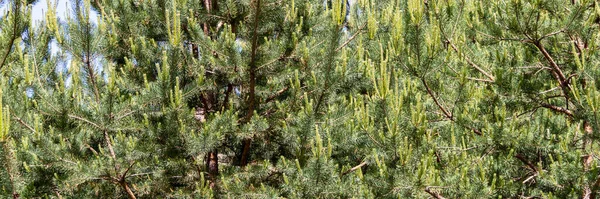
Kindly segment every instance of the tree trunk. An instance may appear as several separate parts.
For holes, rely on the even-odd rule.
[[[206,165],[208,166],[208,170],[210,181],[210,186],[212,189],[215,185],[215,183],[219,174],[218,155],[218,151],[215,149],[208,154],[207,161]]]

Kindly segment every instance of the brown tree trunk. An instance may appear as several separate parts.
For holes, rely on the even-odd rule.
[[[208,154],[207,161],[208,171],[210,180],[210,185],[209,185],[212,189],[215,185],[216,181],[219,174],[218,155],[218,151],[215,149]]]
[[[255,110],[256,102],[255,90],[256,82],[256,59],[258,47],[258,28],[259,18],[261,10],[260,0],[255,0],[255,6],[256,12],[254,16],[253,33],[251,59],[249,67],[249,94],[248,103],[249,107],[245,120],[248,123],[251,119]],[[250,147],[252,142],[251,138],[246,138],[243,142],[243,148],[241,156],[240,166],[245,167],[243,166],[247,166]]]

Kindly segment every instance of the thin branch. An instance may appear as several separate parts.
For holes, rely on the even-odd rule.
[[[98,152],[94,149],[88,144],[86,142],[85,147],[87,148],[95,154],[93,155],[98,155]]]
[[[541,106],[545,108],[548,108],[556,112],[563,113],[569,116],[569,117],[573,117],[574,115],[571,111],[562,107],[557,106],[546,103],[541,103]]]
[[[554,87],[554,88],[544,91],[537,93],[539,94],[543,94],[554,91],[560,89],[560,87]]]
[[[2,146],[4,153],[5,151],[4,158],[4,159],[8,161],[5,161],[5,165],[1,165],[6,167],[5,168],[5,169],[9,177],[9,181],[11,186],[13,197],[15,199],[19,198],[20,195],[19,194],[16,189],[14,175],[12,171],[12,166],[9,160],[13,158],[14,155],[12,151],[9,147],[9,143],[6,141],[0,141],[0,143]]]
[[[463,57],[467,62],[470,65],[484,75],[489,78],[490,81],[493,82],[495,81],[495,77],[490,74],[484,70],[472,61],[470,58],[463,54]],[[457,53],[459,53],[458,48],[448,39],[447,38],[446,42],[449,43],[453,50]]]
[[[451,121],[456,122],[451,112],[447,111],[447,109],[440,103],[435,95],[423,77],[422,76],[421,80],[426,89],[426,90],[428,94],[434,101],[434,102],[436,105],[443,113],[446,118]],[[480,130],[470,126],[464,125],[460,125],[466,128],[471,129],[475,134],[479,135],[483,135],[484,134]]]
[[[425,189],[425,193],[426,192],[432,196],[433,197],[437,199],[445,199],[444,197],[437,192],[431,190],[430,187],[426,187]]]
[[[258,71],[259,71],[265,67],[269,66],[274,63],[278,61],[280,61],[288,59],[293,59],[298,57],[292,54],[286,57],[285,55],[281,55],[281,56],[271,60],[260,66],[255,69]]]
[[[136,162],[137,161],[132,161],[132,163],[130,165],[124,172],[121,176],[121,180],[124,181],[127,176],[127,174],[132,168]]]
[[[120,182],[120,184],[125,190],[129,198],[130,199],[136,199],[136,197],[132,191],[129,187],[128,183],[124,182],[126,181],[121,181],[123,182]]]
[[[278,97],[282,94],[288,90],[289,90],[289,87],[286,87],[278,91],[273,95],[268,97],[265,101],[265,103],[267,103],[273,100]]]
[[[377,145],[381,147],[383,147],[383,145],[379,143],[376,139],[367,132],[365,130],[365,134]]]
[[[493,83],[494,81],[495,80],[485,79],[481,79],[477,78],[467,77],[467,79],[477,81],[489,83]]]
[[[22,119],[13,114],[13,119],[17,120],[17,122],[18,122],[25,127],[35,133],[37,131],[29,125],[25,123]]]
[[[533,172],[537,173],[538,171],[536,167],[528,160],[523,156],[521,154],[517,154],[516,156],[515,154],[515,158],[516,158],[522,162],[530,168]]]
[[[71,114],[68,114],[68,117],[74,119],[78,120],[93,126],[94,127],[101,130],[104,130],[104,128],[97,124],[91,121],[79,116]]]
[[[85,53],[85,57],[82,57],[83,60],[88,71],[88,77],[91,84],[92,85],[95,96],[96,101],[99,102],[100,100],[100,95],[96,81],[96,77],[94,69],[92,65],[91,64],[91,38],[90,34],[91,34],[89,18],[85,22],[86,33],[85,37],[86,41]]]
[[[9,45],[6,47],[6,51],[0,63],[0,70],[3,67],[8,57],[16,39],[18,34],[17,33],[18,26],[19,20],[20,1],[14,1],[15,5],[15,9],[13,11],[14,17],[13,26],[12,35],[9,41]]]
[[[124,113],[124,114],[114,118],[116,119],[114,120],[118,120],[117,121],[122,119],[138,111],[132,110],[134,111],[130,111],[126,113]]]
[[[559,34],[565,32],[565,31],[564,27],[563,29],[553,32],[547,34],[541,37],[540,40],[544,39],[545,38],[553,36],[557,34]]]
[[[157,172],[145,172],[147,173],[142,173],[132,174],[126,177],[134,177],[139,176],[148,175],[156,173]]]
[[[340,50],[344,47],[348,45],[350,42],[356,38],[356,36],[360,34],[367,24],[368,23],[364,23],[357,31],[356,33],[352,35],[349,39],[340,46],[334,50],[336,51],[336,52]]]
[[[357,170],[360,168],[361,168],[366,165],[367,165],[367,162],[365,161],[360,164],[348,170],[341,174],[343,175],[340,176],[344,176]]]
[[[104,138],[110,153],[110,156],[114,163],[115,171],[116,172],[118,173],[119,169],[120,171],[119,167],[116,162],[116,156],[112,145],[111,140],[107,132],[105,130],[104,133]]]
[[[433,92],[427,83],[424,78],[421,78],[421,80],[423,84],[426,89],[427,93],[432,97],[435,103],[438,107],[444,114],[449,120],[454,121],[454,119],[451,113],[447,111],[444,107],[438,100]]]
[[[552,68],[552,71],[555,76],[559,82],[561,86],[561,87],[565,86],[566,80],[567,80],[564,74],[560,68],[551,56],[546,50],[541,41],[538,40],[538,41],[533,42],[533,43],[543,55],[545,58],[550,64]]]

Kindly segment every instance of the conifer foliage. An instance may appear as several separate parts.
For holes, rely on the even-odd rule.
[[[599,142],[600,74],[600,4],[593,0],[507,0],[485,1],[451,0],[72,0],[67,17],[58,17],[56,0],[0,0],[0,132],[0,198],[394,198],[600,198]],[[31,22],[33,4],[48,4],[43,21]]]

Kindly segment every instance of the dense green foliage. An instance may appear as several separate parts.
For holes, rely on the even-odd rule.
[[[0,17],[0,198],[434,198],[600,198],[599,136],[600,82],[600,4],[593,0],[505,0],[483,1],[459,0],[306,0],[75,0],[67,18],[57,18],[55,1],[0,0],[5,12]],[[43,21],[31,23],[31,4],[47,3],[49,8]],[[97,23],[89,19],[92,11],[99,15]]]

